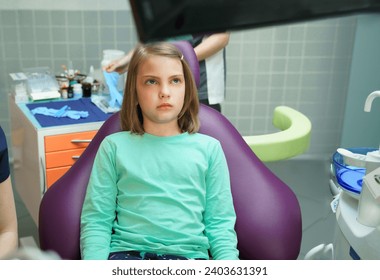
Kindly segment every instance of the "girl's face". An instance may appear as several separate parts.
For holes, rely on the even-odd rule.
[[[156,55],[152,55],[143,61],[139,66],[136,79],[136,86],[138,102],[142,111],[143,119],[144,132],[165,136],[173,135],[181,132],[178,126],[178,116],[181,111],[184,104],[185,90],[185,83],[182,65],[180,60]]]

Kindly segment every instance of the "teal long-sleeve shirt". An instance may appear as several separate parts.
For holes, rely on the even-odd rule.
[[[214,259],[222,259],[233,260],[238,259],[237,240],[234,228],[236,218],[232,200],[228,168],[221,145],[216,139],[199,133],[193,134],[184,133],[176,136],[160,137],[148,134],[138,135],[124,131],[110,135],[104,139],[100,146],[94,162],[82,211],[81,222],[81,251],[83,259],[107,259],[110,252],[134,250],[162,254],[180,255],[189,258],[209,258],[208,250]]]

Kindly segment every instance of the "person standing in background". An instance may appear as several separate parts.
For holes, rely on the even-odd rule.
[[[215,34],[200,36],[194,36],[192,40],[189,41],[193,46],[199,62],[200,64],[200,84],[198,88],[198,94],[200,102],[213,108],[220,112],[221,112],[221,103],[225,100],[226,86],[226,65],[225,48],[229,41],[230,33],[219,33]]]
[[[0,259],[17,249],[18,245],[18,228],[16,210],[11,180],[9,164],[8,151],[5,135],[3,130],[0,125]]]
[[[168,41],[185,40],[190,42],[194,49],[200,64],[200,84],[198,88],[198,95],[200,103],[207,105],[221,112],[221,103],[225,100],[226,86],[226,66],[225,47],[229,44],[230,33],[215,33],[211,34],[181,36],[168,39]],[[106,72],[111,72],[115,71],[121,74],[127,72],[129,63],[135,49],[132,49],[126,56],[121,59],[113,61],[105,67]]]

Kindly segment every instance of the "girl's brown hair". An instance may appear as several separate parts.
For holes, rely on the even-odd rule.
[[[180,60],[183,68],[185,83],[185,94],[183,107],[178,117],[178,125],[182,132],[195,133],[199,130],[199,121],[198,117],[199,105],[197,89],[192,72],[188,64],[183,57],[183,54],[172,44],[165,42],[154,43],[142,44],[137,46],[132,57],[128,67],[128,72],[122,105],[120,113],[121,123],[121,128],[122,130],[141,135],[145,133],[143,126],[143,119],[141,109],[138,103],[136,85],[138,68],[141,63],[150,56],[154,55],[172,58],[176,58]]]

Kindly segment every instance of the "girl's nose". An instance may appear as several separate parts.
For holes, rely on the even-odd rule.
[[[159,93],[160,98],[162,98],[169,97],[170,95],[170,91],[168,85],[163,84],[160,89],[160,95]]]

